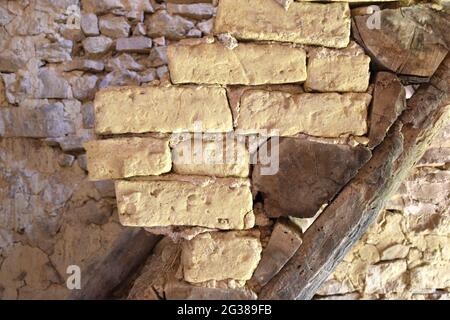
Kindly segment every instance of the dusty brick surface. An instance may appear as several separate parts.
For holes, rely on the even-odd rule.
[[[285,45],[273,44],[248,44],[242,43],[232,50],[228,49],[221,44],[217,42],[211,44],[189,45],[173,45],[168,48],[169,67],[171,78],[174,83],[226,84],[240,84],[249,85],[303,82],[306,78],[306,55],[303,49]]]

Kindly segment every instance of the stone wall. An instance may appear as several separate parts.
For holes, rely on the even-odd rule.
[[[122,244],[121,240],[134,229],[120,225],[148,227],[152,233],[168,234],[175,242],[166,237],[156,248],[129,295],[134,298],[187,297],[254,298],[259,285],[274,275],[257,269],[262,248],[276,250],[284,240],[269,235],[285,235],[298,247],[301,243],[301,228],[322,204],[326,203],[357,170],[367,157],[362,149],[367,143],[369,105],[373,88],[369,84],[369,59],[360,46],[350,40],[350,9],[345,3],[326,4],[294,3],[289,6],[287,23],[280,23],[274,12],[284,9],[272,0],[259,0],[262,5],[254,6],[243,0],[236,11],[235,1],[222,0],[217,11],[217,1],[85,0],[48,1],[42,0],[0,1],[0,186],[0,299],[66,298],[72,294],[66,287],[67,267],[76,264],[84,272],[101,262]],[[383,218],[355,249],[368,255],[352,253],[321,290],[318,297],[362,297],[366,298],[443,297],[448,289],[449,259],[444,247],[448,238],[448,211],[440,205],[448,199],[448,191],[441,193],[442,201],[428,198],[429,191],[409,191],[436,182],[448,190],[448,145],[431,148],[422,166],[405,185],[403,203],[393,202]],[[182,130],[224,133],[234,129],[251,136],[262,130],[279,129],[286,140],[281,144],[287,152],[298,142],[318,154],[333,152],[341,156],[324,165],[322,172],[329,174],[331,169],[353,158],[353,169],[339,174],[337,185],[329,188],[324,196],[309,201],[300,218],[300,229],[288,219],[273,220],[283,211],[290,215],[297,206],[281,206],[252,197],[257,191],[249,183],[258,180],[250,163],[251,149],[247,140],[240,161],[231,165],[184,165],[171,162],[185,141],[174,141],[170,133]],[[378,234],[401,227],[404,238],[381,243]],[[333,10],[333,18],[324,29],[313,23],[322,10]],[[280,256],[272,262],[263,253],[261,262],[275,271],[287,257]],[[301,33],[288,23],[300,17],[311,21]],[[218,263],[211,265],[211,256],[204,258],[205,248],[216,248]],[[256,24],[261,14],[273,24],[270,30]],[[131,179],[114,183],[110,180],[163,174],[163,178]],[[217,143],[202,141],[205,146],[214,149]],[[138,194],[156,195],[157,202]],[[267,105],[283,105],[278,109],[267,109]],[[156,279],[151,276],[156,270],[163,270]],[[203,129],[195,128],[195,121],[201,121]],[[237,261],[235,267],[220,261]],[[202,214],[207,211],[213,213],[206,220]],[[210,232],[213,229],[242,231]],[[180,214],[173,219],[172,210]]]

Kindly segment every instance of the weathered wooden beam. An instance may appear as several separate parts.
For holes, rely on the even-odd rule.
[[[350,249],[361,237],[383,208],[386,202],[392,195],[413,166],[419,161],[435,134],[450,118],[450,55],[447,56],[431,79],[430,83],[422,85],[408,103],[407,109],[395,122],[384,141],[374,150],[372,158],[346,186],[305,233],[302,245],[293,257],[284,267],[262,290],[259,299],[311,299],[317,290],[343,258]]]
[[[80,300],[87,300],[108,299],[113,291],[131,276],[146,260],[153,248],[161,237],[148,233],[142,229],[130,228],[129,230],[125,230],[122,235],[116,242],[113,249],[105,259],[92,265],[82,272],[81,277],[81,290],[74,290],[69,299]]]

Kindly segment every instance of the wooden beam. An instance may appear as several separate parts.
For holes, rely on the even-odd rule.
[[[419,161],[434,136],[450,118],[450,56],[448,54],[429,83],[422,85],[412,98],[408,102],[407,108],[391,128],[386,138],[374,151],[371,159],[348,184],[305,233],[302,245],[293,257],[284,267],[262,290],[259,299],[311,299],[319,287],[328,277],[350,249],[361,237],[408,174],[411,168]]]
[[[74,290],[69,299],[80,300],[87,300],[108,299],[115,289],[123,284],[145,262],[160,237],[149,233],[142,229],[130,228],[124,231],[120,238],[116,242],[113,249],[105,259],[94,264],[82,271],[81,277],[82,281],[80,290]]]

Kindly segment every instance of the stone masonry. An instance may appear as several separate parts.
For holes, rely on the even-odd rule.
[[[367,0],[330,1],[278,0],[56,0],[0,1],[0,299],[65,299],[74,297],[66,282],[69,265],[79,266],[84,279],[91,279],[98,292],[89,296],[98,298],[165,299],[257,299],[262,287],[274,278],[302,245],[303,235],[345,186],[369,160],[420,83],[427,82],[448,51],[448,36],[427,24],[429,19],[439,21],[445,31],[443,1],[433,1],[435,5],[402,7],[421,1]],[[450,287],[449,229],[449,150],[447,125],[369,231],[318,291],[315,299],[448,299]],[[434,30],[432,36],[421,36],[409,55],[402,51],[406,73],[377,44],[364,38],[379,39],[361,26],[373,1],[392,24],[389,29],[402,31],[422,23],[416,30]],[[109,285],[95,280],[105,268],[117,276]],[[394,47],[398,41],[385,40],[390,31],[382,29],[384,41]],[[108,259],[126,251],[128,256],[109,263]],[[404,15],[406,23],[396,25],[398,15]],[[268,149],[270,162],[262,158]]]

